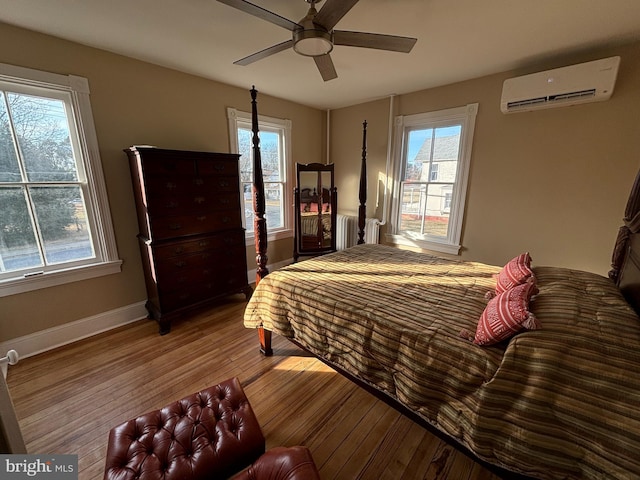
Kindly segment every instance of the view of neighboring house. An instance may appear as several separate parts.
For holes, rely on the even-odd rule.
[[[416,143],[425,138],[414,157],[410,148],[406,163],[402,193],[403,199],[401,217],[401,224],[402,232],[439,236],[446,236],[454,184],[458,168],[460,145],[460,128],[448,128],[412,131],[409,135],[409,144]]]

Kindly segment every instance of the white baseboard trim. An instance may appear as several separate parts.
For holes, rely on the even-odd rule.
[[[0,343],[0,353],[6,352],[11,349],[16,350],[21,358],[26,358],[109,330],[146,318],[147,312],[144,306],[145,301],[119,308],[82,319],[6,341]]]

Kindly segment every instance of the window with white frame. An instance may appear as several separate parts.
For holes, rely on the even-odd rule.
[[[54,74],[0,63],[0,296],[8,295],[118,272],[122,262],[118,260],[90,104],[88,83],[86,78]]]
[[[459,254],[462,226],[473,135],[478,104],[470,104],[463,107],[406,116],[396,117],[397,166],[393,213],[393,231],[389,239],[393,242],[453,254]]]
[[[281,238],[292,235],[291,218],[291,208],[286,208],[293,203],[288,180],[291,176],[289,163],[291,139],[291,121],[269,117],[260,116],[258,121],[259,129],[260,150],[266,203],[265,214],[269,239]],[[243,202],[243,220],[247,238],[250,242],[254,237],[254,219],[252,190],[253,178],[253,160],[252,125],[251,114],[228,107],[227,113],[229,124],[231,151],[240,154],[240,177]]]

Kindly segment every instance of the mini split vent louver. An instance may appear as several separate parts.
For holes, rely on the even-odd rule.
[[[610,98],[613,92],[619,64],[621,58],[617,56],[565,67],[504,80],[501,102],[501,112],[506,113],[520,112],[606,100]]]

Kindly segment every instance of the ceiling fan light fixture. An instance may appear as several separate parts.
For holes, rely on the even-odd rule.
[[[293,36],[293,49],[299,54],[312,57],[325,55],[331,52],[333,48],[333,44],[331,40],[331,35],[325,31],[313,29],[308,29],[306,30],[302,30],[294,31]]]

